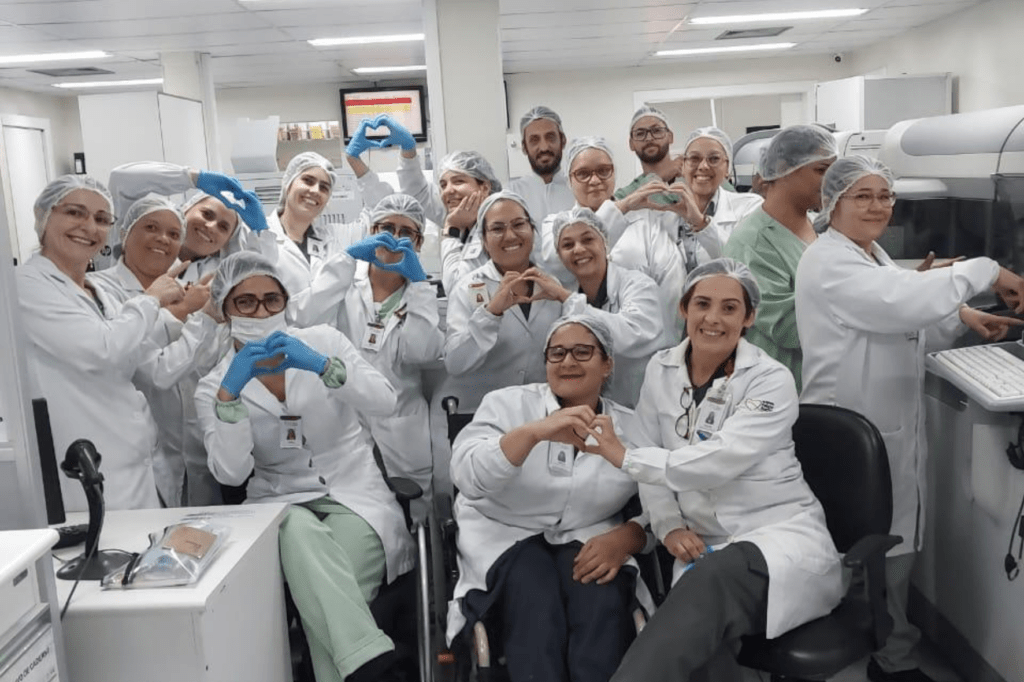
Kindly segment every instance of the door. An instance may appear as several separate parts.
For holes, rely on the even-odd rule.
[[[38,248],[38,239],[35,232],[33,207],[35,199],[51,178],[52,165],[50,151],[49,120],[18,116],[3,116],[2,121],[2,155],[4,163],[0,171],[3,177],[4,203],[6,209],[11,247],[16,263],[24,262]]]

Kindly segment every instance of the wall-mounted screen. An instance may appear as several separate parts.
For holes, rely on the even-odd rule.
[[[404,86],[402,87],[389,87],[341,90],[342,120],[344,139],[347,144],[364,119],[371,119],[381,114],[388,114],[410,131],[417,141],[426,141],[426,118],[422,86]],[[391,132],[385,127],[380,127],[368,135],[368,139],[384,139]]]

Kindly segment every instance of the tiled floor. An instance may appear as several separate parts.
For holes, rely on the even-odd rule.
[[[937,682],[964,682],[926,641],[921,643],[918,653],[922,670]],[[857,663],[844,670],[829,682],[867,682],[866,669],[868,660],[866,659]],[[767,682],[768,675],[759,676],[756,672],[747,670],[745,673],[744,682]]]

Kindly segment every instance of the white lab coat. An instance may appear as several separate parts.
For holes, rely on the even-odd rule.
[[[792,427],[799,413],[794,381],[788,369],[741,338],[732,376],[717,379],[710,390],[725,384],[731,399],[716,431],[706,440],[691,442],[676,432],[676,423],[684,412],[680,398],[685,387],[692,386],[684,360],[688,339],[677,346],[657,353],[649,364],[636,412],[651,446],[628,450],[621,468],[641,483],[640,492],[656,536],[662,540],[674,528],[687,527],[701,535],[706,545],[743,541],[753,542],[765,557],[769,574],[766,634],[770,639],[833,610],[843,594],[839,557],[827,528],[823,509],[803,478],[792,440]],[[674,579],[681,575],[682,562],[676,561]],[[696,423],[706,419],[705,413],[697,412]]]
[[[435,288],[427,282],[407,283],[398,306],[388,318],[376,350],[365,348],[363,342],[369,323],[376,320],[379,304],[374,304],[368,263],[359,262],[352,286],[347,291],[337,319],[337,326],[359,349],[362,356],[388,379],[397,392],[397,405],[392,413],[382,416],[367,416],[366,421],[373,439],[377,443],[390,474],[411,479],[421,486],[424,492],[424,503],[414,503],[414,509],[423,512],[428,509],[431,496],[432,460],[427,402],[424,396],[422,369],[440,366],[444,348],[444,336],[439,327],[439,315]]]
[[[47,258],[38,253],[15,270],[28,365],[30,394],[47,399],[57,460],[62,461],[69,444],[82,437],[91,440],[102,457],[100,469],[105,478],[104,495],[107,509],[159,508],[160,504],[155,481],[157,428],[145,398],[131,382],[136,371],[150,356],[151,347],[145,342],[159,321],[160,303],[151,296],[136,296],[122,306],[101,288],[95,288],[104,308],[102,312],[96,302]],[[87,508],[81,484],[61,475],[61,484],[66,510],[79,511]]]
[[[388,582],[412,569],[414,562],[412,539],[405,526],[402,511],[378,469],[355,410],[382,416],[393,412],[397,394],[386,378],[365,361],[345,336],[325,325],[304,329],[290,327],[287,332],[326,356],[339,358],[347,369],[347,379],[341,387],[330,390],[314,372],[286,369],[286,400],[281,402],[257,380],[251,380],[239,395],[250,415],[234,424],[219,421],[215,409],[216,393],[235,355],[233,348],[199,384],[195,398],[212,472],[225,485],[242,485],[253,471],[247,487],[247,502],[273,502],[302,503],[329,495],[367,521],[377,534],[385,548]],[[281,448],[281,416],[300,416],[303,448]]]
[[[614,350],[612,375],[603,393],[612,400],[631,408],[636,405],[647,364],[654,352],[664,347],[664,332],[661,320],[658,288],[654,281],[639,271],[623,268],[608,262],[606,274],[607,300],[600,309],[589,305],[585,293],[572,293],[563,306],[566,315],[587,313],[601,320],[608,326]]]
[[[561,408],[546,382],[497,390],[486,395],[470,424],[465,427],[456,440],[451,465],[451,478],[459,490],[453,510],[458,524],[458,562],[460,573],[448,614],[448,639],[449,643],[465,624],[460,601],[471,589],[486,590],[487,571],[502,554],[519,541],[541,534],[551,544],[584,543],[626,521],[619,512],[637,491],[636,482],[599,456],[583,453],[574,456],[572,446],[545,440],[533,448],[521,467],[512,466],[500,448],[500,438],[513,429],[544,418]],[[633,411],[606,399],[602,401],[602,412],[611,416],[617,434],[628,443],[639,428]],[[637,580],[638,595],[650,614],[654,610],[642,580]],[[641,526],[646,525],[646,514],[636,519]]]
[[[547,216],[570,209],[577,203],[565,173],[560,168],[556,171],[550,183],[545,183],[542,177],[533,172],[514,179],[510,183],[510,189],[523,197],[526,201],[529,213],[535,224],[541,224]]]
[[[924,535],[926,482],[926,450],[923,396],[925,344],[937,346],[949,341],[961,326],[958,313],[960,304],[989,288],[998,276],[999,265],[989,258],[977,258],[921,273],[897,266],[879,245],[872,244],[873,258],[844,235],[831,228],[806,249],[796,272],[796,321],[804,353],[802,402],[843,406],[865,415],[880,430],[888,452],[893,489],[893,532],[905,540],[890,552],[895,556],[919,549]]]

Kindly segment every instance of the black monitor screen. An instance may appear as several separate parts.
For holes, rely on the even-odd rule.
[[[60,480],[60,472],[54,446],[47,403],[45,399],[38,398],[32,400],[32,405],[44,492],[47,512],[47,523],[51,525],[64,523],[66,520]]]

